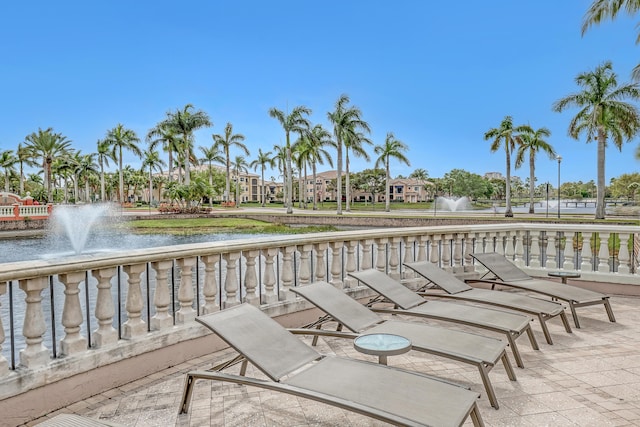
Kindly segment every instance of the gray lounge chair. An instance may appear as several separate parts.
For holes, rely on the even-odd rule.
[[[373,300],[368,305],[373,311],[390,314],[422,317],[457,323],[505,334],[513,353],[518,368],[525,368],[515,340],[526,332],[532,347],[536,350],[540,350],[530,325],[531,317],[520,314],[470,305],[439,301],[428,301],[403,285],[382,272],[375,269],[369,269],[349,274],[382,296],[385,300],[394,304],[395,308],[378,308],[371,306],[378,300]]]
[[[494,408],[499,409],[497,398],[488,375],[491,369],[501,360],[510,380],[515,381],[516,377],[505,350],[506,344],[500,340],[488,337],[420,323],[390,320],[386,321],[374,312],[326,282],[317,282],[306,286],[290,288],[291,291],[305,298],[338,322],[338,331],[344,326],[356,334],[392,334],[402,336],[411,341],[412,349],[477,366],[490,403]],[[323,321],[315,324],[320,330]]]
[[[554,317],[559,316],[567,332],[571,333],[572,331],[562,305],[554,302],[511,293],[474,288],[460,280],[450,273],[427,261],[403,264],[443,290],[448,294],[441,296],[501,307],[537,316],[546,340],[548,344],[553,344],[546,322]]]
[[[475,425],[480,427],[484,425],[477,407],[478,393],[422,374],[366,362],[322,355],[302,342],[257,308],[247,303],[215,313],[199,317],[195,319],[214,332],[240,354],[236,360],[242,361],[240,376],[216,371],[194,371],[187,373],[180,413],[188,412],[195,381],[201,379],[228,382],[262,388],[313,400],[361,414],[396,425],[407,426],[461,426],[469,416]],[[244,377],[248,361],[264,373],[269,379]],[[222,367],[230,366],[226,362]]]
[[[581,328],[580,323],[575,309],[580,307],[603,304],[610,322],[616,322],[610,303],[608,295],[569,285],[557,283],[549,280],[534,278],[528,275],[502,255],[497,253],[479,253],[471,255],[489,270],[495,277],[474,279],[474,281],[489,283],[493,286],[498,285],[526,290],[548,296],[568,303],[576,328]]]
[[[124,427],[120,424],[116,424],[103,420],[99,420],[85,417],[73,414],[59,414],[55,416],[37,424],[35,426],[44,427]]]

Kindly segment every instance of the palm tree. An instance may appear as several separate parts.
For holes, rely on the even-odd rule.
[[[141,157],[143,152],[138,147],[136,143],[140,141],[136,134],[133,130],[127,129],[120,123],[116,127],[108,131],[105,140],[109,145],[113,146],[117,153],[118,158],[119,180],[119,202],[124,204],[125,198],[124,189],[123,166],[123,150],[126,149],[132,151],[136,156]]]
[[[281,172],[281,176],[283,179],[283,200],[286,205],[288,199],[287,180],[286,171],[287,157],[287,153],[285,148],[275,143],[273,147],[274,153],[273,160],[279,172]]]
[[[144,152],[142,157],[143,161],[141,167],[141,172],[143,172],[145,168],[148,168],[149,195],[149,205],[150,207],[153,200],[153,177],[152,175],[154,170],[158,170],[162,175],[162,166],[166,166],[166,163],[160,158],[159,153],[155,150],[150,148]]]
[[[100,171],[100,199],[102,202],[106,202],[105,180],[105,176],[104,167],[109,165],[109,160],[116,161],[116,153],[115,146],[111,145],[109,141],[103,140],[97,140],[97,152],[98,160]]]
[[[288,115],[275,108],[270,108],[269,113],[270,117],[277,119],[285,131],[286,142],[283,148],[285,160],[284,164],[285,186],[285,202],[287,210],[287,214],[293,214],[292,181],[291,149],[290,132],[298,133],[301,136],[310,129],[310,121],[305,116],[311,115],[311,109],[304,106],[296,106]]]
[[[231,179],[230,170],[231,165],[230,152],[230,148],[235,146],[241,150],[245,155],[249,155],[249,151],[243,143],[245,136],[241,134],[234,134],[232,124],[230,123],[226,123],[224,135],[216,134],[212,135],[214,142],[213,148],[218,151],[222,151],[224,154],[226,173],[225,202],[228,203],[230,196],[230,177]],[[237,191],[236,193],[236,200],[237,198]]]
[[[234,172],[236,177],[235,194],[235,204],[236,208],[240,206],[239,192],[241,179],[240,181],[240,173],[242,172],[247,173],[248,164],[244,156],[237,155],[234,160],[233,163]]]
[[[77,155],[76,171],[78,179],[83,179],[85,186],[85,202],[90,202],[90,186],[91,176],[92,176],[98,173],[98,166],[96,162],[97,153],[91,153],[83,155],[82,156],[78,150]],[[76,197],[77,201],[79,198],[77,195]]]
[[[224,157],[220,155],[219,149],[214,145],[208,148],[201,145],[199,148],[203,156],[200,160],[202,162],[208,162],[208,178],[209,186],[212,187],[213,185],[213,162],[220,163],[225,163]],[[209,197],[209,203],[212,207],[212,197]]]
[[[517,134],[523,132],[532,132],[532,130],[528,125],[524,125],[513,127],[513,120],[511,116],[505,116],[505,117],[498,128],[493,128],[486,132],[484,136],[484,140],[492,140],[491,152],[495,152],[503,145],[506,156],[506,180],[505,184],[506,190],[506,202],[505,217],[513,217],[511,205],[511,176],[510,172],[511,164],[511,154],[515,148]]]
[[[342,150],[344,141],[349,138],[352,133],[360,131],[370,132],[369,126],[361,117],[362,113],[358,107],[346,105],[351,101],[347,94],[342,94],[336,102],[334,111],[327,113],[328,118],[330,122],[334,127],[333,131],[335,139],[337,154],[336,160],[337,166],[337,177],[336,181],[337,201],[337,214],[342,215],[342,167],[343,161]]]
[[[29,147],[25,146],[20,143],[16,152],[19,166],[19,189],[20,195],[24,195],[24,166],[35,166],[35,164],[32,160],[32,153]]]
[[[357,132],[351,131],[346,133],[344,142],[345,148],[345,186],[346,204],[345,209],[348,213],[350,210],[350,201],[351,197],[350,190],[350,173],[349,150],[350,148],[355,157],[363,157],[367,162],[371,159],[368,154],[364,149],[363,144],[373,145],[372,141],[365,136],[362,132]]]
[[[376,169],[381,165],[384,165],[386,173],[385,184],[386,189],[385,196],[385,211],[389,213],[390,209],[390,159],[394,158],[410,167],[410,162],[404,154],[404,152],[408,150],[408,146],[402,142],[396,139],[393,133],[388,132],[384,144],[374,148],[374,152],[379,156],[375,164]]]
[[[416,168],[409,176],[409,178],[415,179],[422,183],[423,188],[426,192],[426,188],[424,188],[427,182],[429,182],[429,176],[428,171],[422,168]],[[429,191],[426,193],[428,198],[431,191]]]
[[[536,155],[539,151],[543,151],[548,155],[550,159],[554,159],[556,155],[555,151],[551,145],[544,139],[550,137],[551,133],[549,129],[544,127],[530,132],[524,132],[518,136],[518,147],[516,156],[515,167],[517,170],[523,163],[527,153],[529,156],[529,167],[530,171],[529,182],[529,196],[530,200],[529,207],[529,213],[534,215],[535,211],[534,203],[535,181],[535,165]]]
[[[0,167],[4,169],[5,187],[5,191],[8,192],[10,191],[10,176],[12,172],[16,172],[14,167],[18,162],[18,158],[14,154],[12,150],[5,150],[0,153]]]
[[[320,125],[319,124],[314,126],[312,130],[303,138],[306,146],[303,155],[312,168],[313,194],[313,210],[317,210],[316,180],[317,178],[317,164],[324,164],[325,159],[333,168],[333,161],[329,153],[323,148],[327,146],[335,146],[334,142],[331,139],[331,134]],[[305,178],[306,176],[306,163],[305,165]]]
[[[270,151],[264,153],[259,147],[257,158],[251,162],[249,166],[255,170],[260,166],[261,172],[261,206],[265,208],[265,195],[264,172],[266,167],[272,168],[275,167],[275,161]]]
[[[592,25],[600,24],[603,20],[608,19],[612,20],[616,18],[619,12],[624,11],[630,15],[634,14],[640,11],[640,0],[594,0],[590,7],[585,15],[582,27],[582,34],[583,36]],[[637,65],[632,71],[632,77],[635,81],[640,80],[640,65]],[[636,44],[640,43],[640,32],[636,39]]]
[[[55,158],[67,152],[70,148],[71,141],[59,133],[54,133],[52,127],[45,130],[39,129],[37,133],[35,132],[25,137],[25,141],[30,152],[34,159],[40,159],[45,179],[44,184],[47,190],[47,200],[49,203],[53,202],[52,181],[52,164]]]
[[[173,163],[174,165],[173,156],[175,152],[177,152],[179,145],[179,135],[165,122],[161,122],[148,132],[146,139],[149,144],[149,150],[155,150],[159,144],[161,145],[163,150],[168,153],[168,179],[170,182],[173,178]]]
[[[617,75],[613,72],[611,62],[607,61],[592,71],[580,73],[575,79],[577,84],[583,89],[579,92],[569,95],[555,102],[552,108],[559,113],[571,105],[581,109],[570,122],[568,131],[571,137],[577,140],[582,132],[586,133],[587,143],[597,140],[597,198],[595,218],[602,220],[605,216],[605,149],[607,145],[607,138],[611,137],[615,146],[620,150],[625,139],[629,141],[637,135],[640,128],[640,118],[638,108],[633,104],[624,101],[626,98],[637,102],[640,98],[640,89],[637,83],[629,83],[618,86]]]
[[[178,109],[175,112],[167,113],[167,118],[158,125],[181,136],[181,141],[180,148],[183,153],[183,157],[185,176],[185,185],[190,185],[190,163],[193,158],[191,154],[191,147],[193,143],[193,133],[199,129],[213,126],[208,114],[201,110],[195,111],[191,110],[195,107],[191,104],[187,104],[182,110]]]

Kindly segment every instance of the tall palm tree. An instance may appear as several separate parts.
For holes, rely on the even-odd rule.
[[[167,124],[167,122],[160,122],[148,132],[146,139],[149,144],[149,149],[154,150],[160,145],[164,151],[168,153],[168,179],[170,182],[173,178],[174,153],[178,151],[179,145],[179,136],[174,129]]]
[[[235,194],[235,204],[236,208],[240,206],[239,192],[241,179],[240,181],[240,173],[247,173],[248,169],[248,164],[244,156],[239,155],[234,158],[233,164],[234,172],[236,177]]]
[[[111,145],[109,141],[105,140],[97,140],[97,152],[98,160],[100,171],[100,199],[102,202],[106,202],[105,180],[105,176],[104,167],[109,165],[109,160],[116,161],[116,153],[115,146]]]
[[[52,127],[43,131],[40,127],[37,133],[35,132],[25,137],[25,142],[34,159],[39,159],[43,168],[44,178],[44,182],[47,192],[47,200],[49,203],[53,202],[52,181],[52,164],[55,158],[70,150],[71,141],[66,137],[59,133],[54,133]]]
[[[505,149],[506,165],[506,179],[505,183],[506,191],[506,202],[505,217],[513,217],[513,213],[511,205],[511,154],[515,148],[517,134],[523,132],[530,132],[533,130],[527,125],[523,125],[514,127],[512,116],[505,116],[505,117],[498,128],[493,128],[486,132],[484,136],[485,141],[492,140],[492,144],[490,148],[491,152],[496,152],[501,146]]]
[[[540,151],[545,153],[552,159],[556,158],[556,153],[552,146],[544,139],[550,137],[551,133],[549,129],[543,127],[531,132],[523,132],[518,137],[518,145],[515,163],[515,169],[519,168],[524,162],[525,156],[529,154],[529,167],[530,171],[529,182],[529,214],[535,214],[534,200],[535,184],[535,166],[536,154]]]
[[[386,189],[385,198],[385,211],[390,212],[390,159],[393,158],[409,166],[410,166],[410,162],[404,153],[408,150],[408,146],[402,142],[396,139],[393,133],[389,132],[386,136],[384,144],[374,147],[374,152],[379,156],[376,161],[375,166],[377,169],[380,165],[384,165],[386,173],[385,185]]]
[[[261,172],[261,206],[265,208],[265,189],[264,172],[266,167],[272,168],[275,167],[275,161],[272,155],[271,151],[264,153],[259,147],[257,158],[251,162],[249,166],[255,170],[260,166]]]
[[[336,102],[334,111],[327,114],[328,119],[333,126],[333,132],[335,140],[337,154],[336,158],[337,170],[336,188],[337,194],[337,214],[342,215],[342,176],[343,154],[342,150],[344,142],[352,133],[361,131],[370,132],[369,124],[361,119],[362,114],[359,108],[352,106],[348,106],[350,99],[348,95],[342,94]]]
[[[618,13],[623,11],[630,15],[640,12],[640,0],[594,0],[584,17],[582,28],[582,34],[583,36],[591,26],[599,24],[606,19],[614,19],[617,17]],[[640,64],[634,67],[632,74],[632,78],[637,81],[640,80]],[[636,44],[640,43],[640,31],[636,39]]]
[[[123,150],[126,149],[132,151],[136,156],[140,157],[142,156],[142,152],[136,143],[141,142],[133,130],[125,128],[122,124],[118,124],[116,127],[108,131],[104,140],[116,150],[118,158],[119,180],[119,202],[124,203],[125,199],[124,188],[123,165]]]
[[[212,187],[213,185],[213,162],[220,163],[225,163],[225,159],[220,153],[218,148],[215,144],[210,147],[199,146],[199,148],[202,153],[202,157],[200,159],[201,162],[206,162],[208,165],[208,178],[209,186]],[[209,197],[210,206],[212,206],[213,198]]]
[[[90,187],[91,177],[98,173],[98,166],[96,162],[97,153],[92,153],[81,155],[79,151],[77,152],[78,156],[77,159],[76,168],[78,180],[82,179],[85,185],[84,191],[85,193],[84,202],[91,202],[90,191]],[[77,195],[75,199],[80,199]]]
[[[313,210],[317,210],[317,190],[316,186],[317,174],[317,164],[324,164],[325,159],[333,168],[333,161],[329,153],[323,147],[331,146],[335,147],[335,143],[331,138],[331,133],[318,124],[313,127],[311,131],[304,138],[306,146],[304,157],[311,166],[312,170],[313,192]],[[306,175],[306,164],[305,166],[305,177]]]
[[[278,170],[282,174],[280,175],[283,179],[283,200],[286,205],[288,199],[287,180],[286,172],[287,158],[287,153],[286,148],[275,143],[273,147],[274,153],[273,160]]]
[[[346,202],[345,209],[348,213],[350,209],[351,190],[350,185],[350,170],[349,151],[350,149],[355,156],[364,158],[367,162],[371,159],[368,154],[364,149],[363,144],[373,145],[372,141],[361,132],[351,131],[346,133],[344,142],[345,150],[345,188]]]
[[[557,101],[552,105],[555,111],[560,112],[569,107],[574,106],[581,108],[577,114],[570,122],[568,131],[570,136],[577,140],[584,131],[588,143],[594,140],[597,142],[597,198],[595,219],[603,219],[605,215],[605,149],[607,145],[607,138],[611,138],[615,146],[620,150],[625,139],[629,141],[637,135],[640,128],[640,117],[638,109],[635,105],[624,101],[628,99],[637,102],[640,98],[640,89],[637,83],[630,83],[618,85],[617,76],[613,71],[611,62],[608,61],[598,66],[595,70],[581,73],[575,79],[577,85],[581,87],[581,91],[567,96]]]
[[[180,148],[183,152],[183,156],[185,178],[184,181],[187,186],[190,182],[190,164],[193,158],[191,154],[191,147],[193,144],[194,132],[199,129],[214,126],[207,113],[201,110],[193,111],[194,107],[192,104],[187,104],[182,110],[178,109],[175,112],[167,113],[167,118],[162,122],[159,125],[181,136],[181,141]]]
[[[228,122],[225,127],[225,131],[223,135],[217,134],[212,135],[214,142],[213,147],[215,150],[223,152],[225,161],[226,173],[225,202],[229,203],[230,193],[230,179],[231,177],[230,172],[231,164],[230,151],[231,147],[235,147],[241,150],[245,155],[249,155],[249,151],[243,143],[246,137],[242,134],[234,134],[232,124]],[[237,191],[236,193],[236,199],[237,197]]]
[[[18,158],[14,154],[12,150],[5,150],[0,153],[0,167],[4,169],[5,187],[5,191],[8,192],[10,191],[10,176],[12,172],[16,172],[14,167],[18,162]]]
[[[31,167],[36,165],[36,163],[32,161],[32,151],[29,147],[24,145],[21,142],[18,146],[16,153],[18,161],[19,167],[19,189],[20,195],[24,195],[24,167],[29,166]]]
[[[162,175],[162,167],[167,164],[161,159],[159,153],[155,150],[150,148],[144,151],[142,158],[141,172],[144,172],[145,168],[148,168],[149,197],[148,203],[150,207],[153,200],[153,177],[152,175],[154,170],[159,171]]]
[[[301,136],[310,129],[310,121],[305,116],[311,115],[311,109],[304,106],[296,106],[289,115],[275,108],[270,108],[269,113],[270,117],[277,119],[285,132],[285,146],[283,147],[285,160],[284,166],[285,184],[285,203],[288,215],[293,213],[292,169],[291,160],[292,155],[291,150],[290,132],[298,133]]]

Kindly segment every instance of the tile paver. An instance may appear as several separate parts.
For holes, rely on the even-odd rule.
[[[483,393],[478,405],[487,426],[640,426],[640,303],[640,297],[613,297],[612,302],[618,323],[608,322],[600,307],[581,308],[580,312],[583,328],[574,330],[574,334],[566,334],[559,322],[548,322],[555,345],[547,345],[537,324],[532,325],[542,351],[533,351],[525,339],[521,339],[520,348],[526,369],[516,369],[518,382],[509,382],[501,365],[495,367],[492,377],[501,408],[497,411],[490,406],[475,368],[460,364],[415,351],[389,358],[390,365],[415,370],[456,382]],[[184,372],[194,369],[209,369],[214,362],[229,357],[229,349],[208,356],[201,357],[111,390],[107,390],[82,402],[77,402],[54,413],[72,413],[133,427],[168,425],[196,427],[201,426],[379,426],[384,424],[363,416],[308,400],[251,387],[201,381],[196,384],[189,414],[177,416],[183,385]],[[318,350],[324,353],[373,361],[372,357],[354,352],[351,341],[327,338],[319,341]],[[247,375],[265,378],[256,369],[250,366]],[[237,373],[238,366],[230,368],[229,372]],[[34,425],[37,419],[27,424]]]

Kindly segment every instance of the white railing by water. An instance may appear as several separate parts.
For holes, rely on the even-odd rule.
[[[45,383],[93,369],[117,360],[180,342],[202,333],[193,321],[197,315],[212,312],[245,302],[282,314],[300,309],[300,302],[289,288],[317,281],[327,281],[340,288],[356,288],[358,284],[348,273],[373,267],[399,279],[412,279],[412,275],[402,267],[403,262],[428,260],[458,275],[475,275],[481,269],[473,263],[471,253],[498,251],[533,275],[545,275],[549,269],[579,271],[583,280],[633,286],[640,284],[637,244],[640,228],[631,226],[530,224],[500,224],[363,230],[239,240],[185,245],[80,256],[57,260],[41,260],[0,265],[0,399],[41,386]],[[35,371],[57,371],[55,375],[31,375]]]

